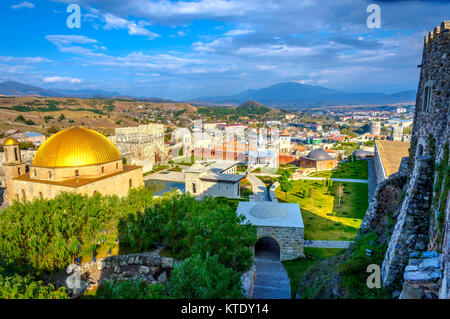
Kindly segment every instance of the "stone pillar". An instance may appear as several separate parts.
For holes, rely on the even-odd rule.
[[[408,263],[410,253],[416,250],[424,250],[426,246],[429,218],[429,212],[431,197],[433,176],[432,175],[433,158],[430,156],[417,156],[413,173],[407,190],[407,194],[404,200],[392,235],[389,244],[382,266],[382,273],[383,285],[390,287],[401,281],[405,267]]]

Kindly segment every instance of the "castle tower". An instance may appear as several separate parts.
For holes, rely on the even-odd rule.
[[[19,146],[19,142],[13,138],[6,138],[3,143],[5,155],[5,162],[3,165],[4,168],[7,191],[7,193],[9,204],[13,204],[12,203],[14,199],[19,199],[17,194],[15,194],[14,187],[14,178],[26,173],[26,164],[22,162],[21,154]]]
[[[382,123],[373,121],[371,122],[370,123],[370,134],[375,135],[380,135],[381,131],[381,124]]]
[[[403,132],[403,128],[399,126],[392,126],[391,129],[391,140],[394,141],[402,141]]]

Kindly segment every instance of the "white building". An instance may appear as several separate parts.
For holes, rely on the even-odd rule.
[[[212,197],[222,196],[230,198],[240,198],[240,180],[244,178],[244,175],[240,175],[236,174],[237,162],[227,161],[219,161],[208,166],[206,166],[200,163],[196,163],[190,167],[184,170],[185,186],[186,193],[189,193],[194,196],[214,196]]]

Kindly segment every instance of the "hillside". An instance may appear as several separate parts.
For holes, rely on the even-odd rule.
[[[46,96],[51,97],[55,97],[60,95],[55,92],[37,87],[13,81],[7,81],[0,83],[0,95],[22,96],[27,95]]]
[[[186,103],[154,103],[137,101],[130,99],[93,99],[23,96],[19,97],[7,96],[0,96],[0,132],[4,132],[10,129],[18,129],[22,131],[34,131],[47,134],[48,129],[53,128],[61,129],[76,126],[81,126],[94,129],[106,134],[112,134],[115,127],[123,127],[155,122],[163,122],[170,125],[176,121],[187,121],[198,116],[196,107]]]

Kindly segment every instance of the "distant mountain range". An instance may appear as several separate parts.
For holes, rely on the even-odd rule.
[[[8,81],[0,83],[0,95],[10,95],[21,96],[32,95],[48,97],[67,97],[90,98],[104,98],[121,97],[120,93],[100,90],[96,90],[82,89],[79,90],[63,89],[54,88],[50,89],[45,89],[38,87],[25,84],[19,82],[11,81]]]
[[[277,84],[261,89],[250,89],[234,95],[217,97],[200,97],[186,102],[199,105],[227,105],[236,106],[250,100],[257,101],[267,106],[289,108],[297,108],[344,105],[375,105],[414,102],[416,98],[416,91],[412,90],[389,94],[369,92],[365,93],[353,93],[329,89],[324,87],[301,84],[294,82],[287,82]],[[0,83],[0,95],[15,95],[19,96],[30,95],[49,97],[67,97],[90,98],[133,98],[144,102],[165,103],[175,103],[171,100],[150,97],[145,97],[139,98],[121,95],[120,93],[100,90],[79,89],[81,90],[59,89],[55,88],[51,89],[45,89],[13,81],[8,81]]]
[[[277,84],[261,89],[250,89],[234,95],[217,97],[200,97],[189,101],[190,103],[212,105],[238,105],[249,100],[255,100],[267,106],[295,108],[302,107],[312,107],[338,105],[364,105],[391,104],[405,102],[413,102],[416,98],[416,91],[412,90],[389,94],[369,92],[365,93],[353,93],[329,89],[324,87],[301,84],[294,82],[287,82]]]

